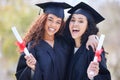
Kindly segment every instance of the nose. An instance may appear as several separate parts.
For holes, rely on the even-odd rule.
[[[52,22],[51,25],[52,27],[56,27],[57,26],[55,22]]]
[[[78,22],[76,20],[73,25],[76,26],[78,25]]]

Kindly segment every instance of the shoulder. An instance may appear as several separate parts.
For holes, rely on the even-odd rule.
[[[66,44],[66,42],[63,36],[61,35],[57,36],[55,36],[55,38],[57,41],[58,42],[61,44]]]
[[[61,36],[56,36],[56,40],[57,44],[58,45],[62,48],[67,50],[72,48],[72,45],[68,44],[68,43],[63,36],[59,35]]]
[[[93,60],[95,53],[92,48],[91,46],[88,51],[87,47],[86,49],[86,45],[83,45],[84,56],[85,54],[86,56],[87,57],[89,61]]]

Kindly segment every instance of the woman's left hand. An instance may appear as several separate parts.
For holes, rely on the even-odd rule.
[[[98,75],[99,71],[99,63],[98,62],[94,62],[92,60],[87,70],[87,74],[89,79],[91,79],[97,75]],[[91,73],[92,71],[92,75]]]

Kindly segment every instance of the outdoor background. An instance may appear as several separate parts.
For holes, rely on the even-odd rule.
[[[17,51],[17,48],[15,44],[16,39],[13,34],[11,30],[12,25],[13,26],[17,26],[16,27],[21,36],[23,37],[29,26],[36,17],[38,14],[40,9],[33,4],[40,2],[51,1],[49,0],[0,0],[0,80],[16,80],[15,77],[16,66],[20,55]],[[107,52],[109,52],[109,54],[105,57],[107,57],[107,61],[108,69],[110,70],[112,78],[112,80],[120,80],[120,62],[119,64],[120,58],[120,0],[61,0],[60,1],[68,2],[68,3],[74,6],[75,5],[81,1],[88,3],[90,5],[99,12],[106,18],[106,20],[98,24],[99,30],[100,28],[100,33],[98,34],[104,34],[106,35],[104,43],[104,47]],[[60,2],[57,0],[56,1]],[[54,0],[50,0],[52,1]],[[67,14],[66,15],[67,17]]]

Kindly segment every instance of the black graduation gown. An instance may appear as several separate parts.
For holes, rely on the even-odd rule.
[[[92,47],[89,51],[87,50],[85,45],[83,45],[75,52],[77,53],[73,54],[69,67],[68,72],[68,80],[89,80],[88,76],[87,75],[87,69],[91,61],[93,60],[94,56],[95,53],[92,51]],[[101,56],[102,59],[100,63],[99,64],[99,69],[100,67],[99,74],[93,78],[95,79],[93,80],[111,80],[110,72],[108,70],[106,64],[105,53],[103,52]]]
[[[16,72],[16,76],[17,80],[65,80],[66,74],[66,68],[68,61],[67,63],[69,56],[69,55],[70,52],[67,51],[71,51],[68,49],[70,49],[68,45],[62,37],[57,37],[56,36],[55,41],[53,49],[48,43],[43,40],[40,40],[39,44],[37,45],[33,48],[29,48],[30,53],[32,53],[35,58],[36,58],[37,62],[35,70],[33,75],[31,78],[31,70],[27,65],[25,61],[24,56],[26,54],[21,54],[18,64]],[[31,42],[29,46],[31,46],[32,43]]]

